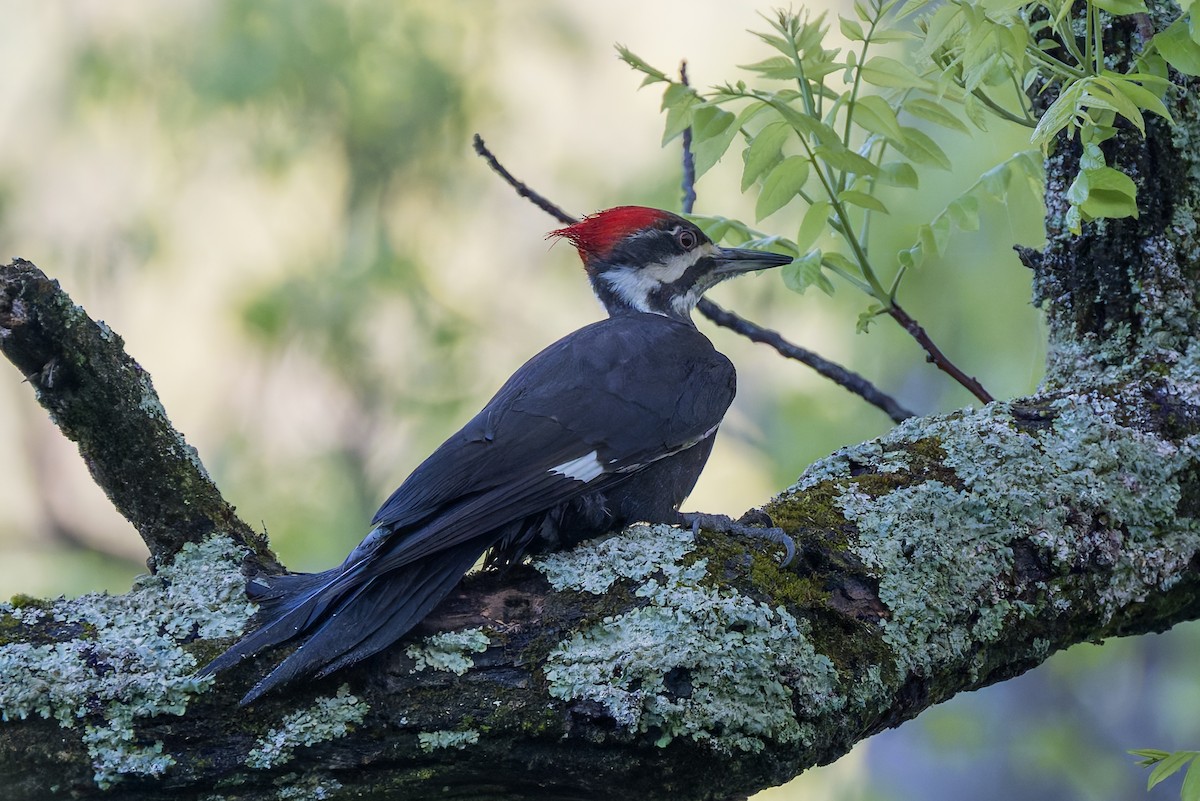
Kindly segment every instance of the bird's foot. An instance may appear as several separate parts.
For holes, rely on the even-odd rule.
[[[773,526],[769,518],[764,515],[767,525],[753,525],[743,522],[746,518],[736,521],[726,515],[697,512],[679,512],[680,525],[691,527],[694,535],[698,535],[701,528],[735,536],[764,539],[785,549],[785,554],[780,566],[787,566],[795,557],[796,549],[794,541],[783,529]]]

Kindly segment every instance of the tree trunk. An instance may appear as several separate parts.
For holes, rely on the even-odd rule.
[[[741,797],[839,757],[859,741],[956,694],[1017,675],[1074,643],[1162,630],[1200,614],[1200,354],[1196,284],[1200,253],[1194,209],[1200,208],[1200,112],[1193,87],[1174,102],[1175,127],[1150,118],[1145,141],[1132,132],[1108,143],[1108,161],[1137,177],[1141,218],[1087,224],[1082,237],[1067,236],[1061,223],[1077,153],[1065,146],[1048,160],[1048,244],[1042,254],[1024,254],[1050,325],[1049,371],[1038,395],[902,424],[883,438],[842,450],[815,465],[764,509],[797,540],[799,557],[784,570],[773,547],[645,525],[511,571],[470,576],[406,644],[326,680],[302,684],[240,709],[237,700],[276,653],[213,680],[192,680],[191,671],[228,645],[253,611],[242,595],[245,572],[277,569],[266,545],[220,499],[192,451],[170,427],[146,377],[107,327],[93,322],[31,264],[19,261],[0,269],[0,349],[19,367],[62,430],[77,441],[93,474],[150,545],[155,571],[126,595],[0,605],[0,774],[7,798],[261,798],[712,799]]]

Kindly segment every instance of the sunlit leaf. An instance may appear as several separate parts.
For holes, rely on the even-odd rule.
[[[971,195],[965,195],[948,204],[946,211],[953,223],[960,229],[966,231],[973,231],[978,230],[980,226],[978,206],[978,199]]]
[[[797,234],[796,244],[798,248],[803,250],[811,247],[826,229],[832,206],[828,201],[821,200],[813,202],[806,212]]]
[[[832,295],[834,291],[834,287],[828,276],[823,273],[821,261],[822,255],[820,250],[813,250],[802,257],[783,267],[782,276],[785,286],[795,292],[802,293],[811,286],[816,286],[827,294]]]
[[[885,56],[874,56],[861,66],[860,74],[863,80],[873,85],[888,88],[916,88],[931,91],[935,88],[933,83],[920,76],[909,67],[901,62]]]
[[[1148,10],[1143,0],[1090,0],[1094,5],[1114,15],[1126,15],[1140,13],[1148,13]]]
[[[868,159],[844,147],[841,142],[835,144],[819,146],[813,150],[817,157],[837,169],[848,173],[871,176],[878,174],[878,167]]]
[[[775,122],[767,125],[755,136],[746,152],[741,188],[743,193],[762,175],[782,158],[781,150],[784,143],[793,130],[786,122]]]
[[[862,27],[858,22],[844,17],[839,17],[839,26],[842,33],[846,38],[852,41],[863,41],[865,37]]]
[[[969,133],[967,126],[951,111],[945,106],[929,99],[913,97],[904,101],[903,109],[914,116],[944,127],[964,133]]]
[[[1200,801],[1200,770],[1197,766],[1200,762],[1200,760],[1193,759],[1186,773],[1182,784],[1180,796],[1181,801]]]
[[[1187,18],[1180,18],[1165,29],[1154,36],[1151,42],[1166,61],[1179,72],[1192,76],[1200,76],[1200,45],[1193,40],[1189,27]]]
[[[951,169],[951,162],[940,146],[931,138],[920,129],[903,126],[904,141],[894,143],[897,149],[904,155],[914,162],[921,164],[932,164],[946,170]]]
[[[738,132],[734,114],[714,106],[704,106],[694,113],[692,150],[694,158],[696,176],[700,177],[719,161]]]
[[[918,188],[919,182],[917,171],[908,162],[898,161],[884,164],[880,166],[878,180],[887,185],[906,188]]]
[[[1097,170],[1090,170],[1080,174],[1086,176],[1087,189],[1086,198],[1079,204],[1082,214],[1092,218],[1103,218],[1138,217],[1138,208],[1136,202],[1136,185],[1126,174],[1112,168],[1105,167]]]
[[[763,187],[756,204],[756,220],[760,220],[780,209],[794,198],[802,189],[809,175],[810,167],[808,160],[800,156],[790,156],[784,159],[767,174],[763,181]]]
[[[1150,774],[1147,785],[1147,790],[1153,789],[1157,784],[1174,774],[1182,768],[1198,754],[1194,751],[1180,751],[1171,753],[1162,759]]]
[[[854,105],[853,119],[858,124],[870,132],[879,134],[891,140],[902,140],[903,135],[894,110],[880,95],[866,95],[858,98]]]
[[[844,203],[848,203],[862,208],[883,213],[888,213],[886,206],[879,200],[873,196],[866,193],[854,190],[845,190],[838,195],[838,199]]]

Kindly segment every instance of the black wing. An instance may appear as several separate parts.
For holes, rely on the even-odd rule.
[[[300,674],[331,672],[382,649],[411,629],[450,590],[507,526],[581,496],[623,482],[653,463],[711,437],[734,396],[734,367],[694,327],[656,315],[636,314],[607,319],[578,330],[539,353],[517,371],[480,413],[421,464],[374,515],[375,528],[341,566],[320,574],[274,577],[260,590],[262,625],[206,667],[204,673],[217,672],[256,652],[309,632],[312,636],[243,699],[244,703]]]

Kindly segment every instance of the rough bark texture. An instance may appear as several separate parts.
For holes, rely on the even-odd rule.
[[[275,563],[264,540],[239,519],[212,482],[195,451],[171,425],[153,387],[150,376],[124,351],[122,339],[102,322],[94,321],[33,264],[19,259],[0,269],[0,351],[20,370],[57,426],[75,443],[98,485],[103,489],[120,513],[136,527],[151,552],[150,569],[172,557],[186,542],[200,542],[215,531],[224,531],[250,547],[263,565]]]
[[[1128,136],[1111,145],[1110,162],[1136,171],[1145,205],[1140,220],[1089,225],[1077,240],[1061,232],[1062,193],[1074,168],[1069,147],[1049,161],[1049,245],[1033,265],[1037,296],[1051,320],[1050,370],[1045,389],[1034,397],[904,423],[883,438],[834,453],[765,507],[801,547],[794,565],[780,570],[774,553],[714,535],[647,526],[500,574],[472,576],[411,641],[350,671],[264,699],[246,710],[235,705],[265,661],[242,666],[214,683],[189,679],[191,669],[223,648],[249,617],[240,568],[249,549],[265,553],[220,502],[190,505],[179,482],[136,484],[140,472],[169,472],[196,461],[180,444],[136,449],[137,458],[106,456],[121,443],[157,437],[166,418],[112,398],[101,426],[56,399],[91,380],[93,362],[125,364],[116,374],[95,372],[102,386],[133,370],[135,388],[150,386],[106,329],[96,327],[24,262],[4,269],[0,341],[67,432],[78,438],[97,478],[153,544],[160,568],[128,595],[0,606],[0,779],[9,798],[404,798],[711,799],[740,797],[842,755],[856,742],[957,693],[1015,676],[1072,643],[1160,630],[1200,615],[1200,349],[1196,300],[1200,114],[1192,90],[1177,101],[1175,130],[1152,122],[1146,142]],[[36,349],[14,346],[21,325],[55,314],[75,320]]]

